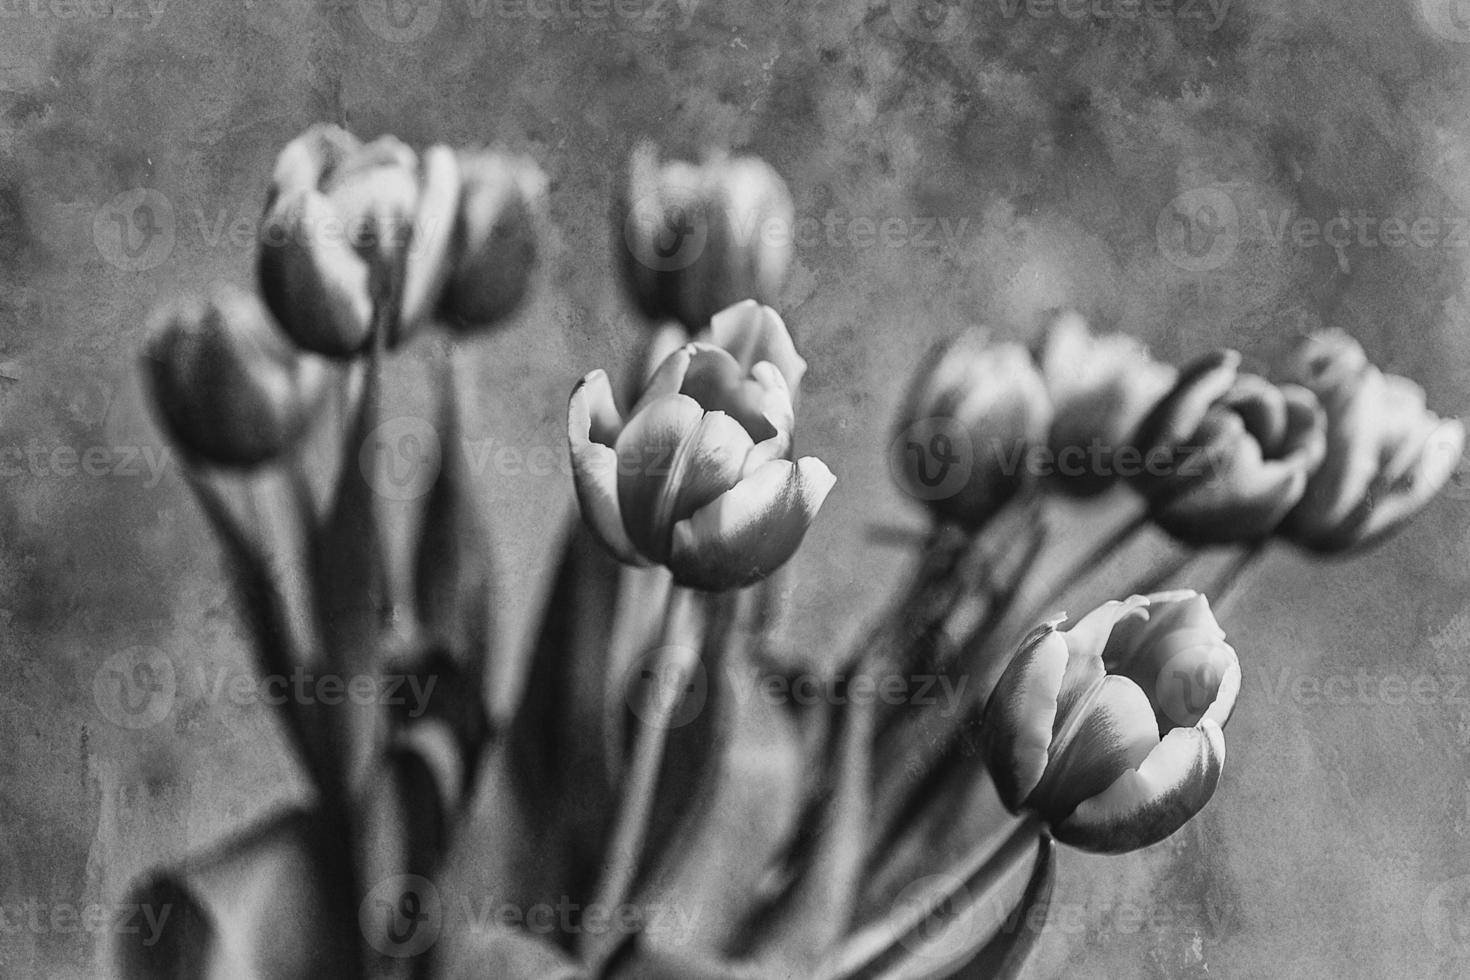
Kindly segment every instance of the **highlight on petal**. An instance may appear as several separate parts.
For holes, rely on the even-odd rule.
[[[626,564],[641,565],[648,563],[636,550],[624,529],[618,498],[618,457],[609,439],[619,425],[605,372],[595,371],[588,375],[574,390],[569,406],[568,429],[574,485],[580,509],[585,523],[614,556]]]
[[[798,390],[808,365],[797,351],[788,329],[777,312],[752,298],[737,303],[716,314],[710,321],[709,337],[712,342],[730,353],[743,368],[750,370],[761,361],[769,361],[780,371],[792,393]]]
[[[623,524],[628,536],[641,553],[657,562],[665,562],[669,552],[670,525],[660,518],[667,513],[666,494],[677,492],[683,465],[683,453],[690,438],[700,426],[705,413],[695,400],[681,393],[661,397],[636,411],[627,422],[616,440],[618,497],[620,502]]]
[[[436,145],[424,151],[422,166],[422,185],[404,275],[401,321],[399,325],[400,339],[409,338],[422,320],[433,313],[452,271],[450,251],[455,229],[456,212],[460,201],[461,180],[456,154],[448,146]]]
[[[806,457],[795,463],[785,460],[770,461],[675,527],[668,565],[679,584],[715,592],[748,585],[763,578],[790,559],[836,480],[825,464],[814,457]]]
[[[660,362],[649,377],[638,400],[631,413],[635,415],[647,405],[661,398],[680,393],[693,358],[700,348],[693,341],[681,345]]]
[[[1153,844],[1171,835],[1202,809],[1214,793],[1223,768],[1225,749],[1223,732],[1213,720],[1204,720],[1194,728],[1176,728],[1165,736],[1137,769],[1123,773],[1103,792],[1082,802],[1071,815],[1051,826],[1055,839],[1083,850],[1105,853],[1121,853]]]
[[[1059,693],[1069,658],[1067,643],[1050,623],[1029,635],[1000,678],[987,703],[982,724],[982,740],[986,761],[1002,800],[1008,809],[1015,813],[1035,789],[1047,767]]]
[[[273,172],[271,193],[266,206],[268,212],[278,197],[309,190],[319,190],[351,155],[360,151],[361,143],[357,138],[336,124],[319,123],[312,126],[285,146],[279,155]]]
[[[370,270],[346,241],[345,232],[328,202],[314,190],[282,198],[268,218],[258,259],[258,276],[263,298],[285,331],[304,349],[332,356],[349,356],[363,349],[371,338],[373,307],[369,284]]]
[[[1147,695],[1131,680],[1117,675],[1104,675],[1096,680],[1081,699],[1071,707],[1059,706],[1059,728],[1053,733],[1047,772],[1025,803],[1047,821],[1055,821],[1071,813],[1084,800],[1106,789],[1119,774],[1139,766],[1159,743],[1158,723]]]

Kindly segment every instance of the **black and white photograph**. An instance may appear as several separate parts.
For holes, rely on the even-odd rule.
[[[0,980],[1456,980],[1470,973],[1470,1],[1435,0],[0,0]]]

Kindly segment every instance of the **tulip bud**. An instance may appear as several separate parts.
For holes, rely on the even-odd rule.
[[[1261,540],[1273,532],[1301,498],[1311,474],[1320,466],[1326,449],[1321,407],[1309,390],[1293,385],[1276,386],[1257,376],[1239,374],[1239,354],[1223,350],[1205,357],[1186,368],[1174,388],[1142,423],[1136,437],[1142,461],[1133,483],[1149,501],[1150,515],[1159,526],[1182,541],[1197,545]]]
[[[1326,412],[1326,459],[1307,483],[1302,500],[1288,516],[1283,529],[1287,538],[1323,554],[1373,545],[1402,526],[1438,493],[1458,465],[1467,438],[1461,421],[1442,419],[1427,408],[1424,390],[1407,378],[1385,374],[1369,361],[1359,343],[1342,331],[1325,331],[1308,338],[1288,367],[1287,375],[1315,393]]]
[[[297,353],[275,327],[263,306],[252,295],[237,289],[218,289],[208,299],[196,297],[177,302],[157,314],[145,356],[155,404],[164,425],[180,446],[201,459],[221,465],[252,467],[283,454],[298,441],[327,391],[326,366],[316,358]]]
[[[1073,311],[1058,314],[1046,325],[1035,355],[1055,411],[1048,439],[1058,490],[1080,497],[1091,497],[1106,491],[1120,475],[1116,455],[1120,448],[1131,445],[1139,424],[1173,386],[1179,372],[1171,366],[1155,361],[1135,338],[1122,334],[1092,335],[1084,318]]]
[[[703,329],[717,312],[746,298],[769,304],[776,301],[790,264],[795,209],[787,186],[773,168],[758,158],[715,155],[700,167],[677,160],[661,165],[656,148],[645,143],[636,148],[630,160],[628,182],[617,212],[617,235],[625,277],[636,304],[650,320],[677,319],[693,334]]]
[[[938,518],[953,521],[970,530],[978,530],[1030,480],[1026,461],[1031,448],[1044,440],[1052,420],[1052,408],[1042,379],[1026,350],[1017,344],[989,344],[985,330],[972,329],[934,348],[916,372],[897,419],[897,433],[890,445],[889,467],[901,489],[926,503]]]
[[[544,206],[546,178],[532,160],[491,151],[463,154],[459,160],[464,183],[455,222],[453,263],[441,310],[450,326],[468,332],[502,320],[518,306],[529,289],[537,256],[537,218]]]
[[[264,241],[257,262],[262,295],[287,333],[303,348],[331,356],[351,357],[370,344],[375,327],[385,330],[384,343],[401,345],[436,307],[447,280],[450,247],[460,195],[460,174],[451,150],[432,146],[421,160],[409,147],[389,136],[364,145],[337,127],[315,127],[282,150],[268,197]]]
[[[590,373],[572,393],[568,422],[574,477],[584,520],[614,555],[628,564],[665,564],[680,585],[717,592],[754,583],[784,564],[795,552],[835,480],[825,464],[813,457],[789,461],[794,412],[784,375],[772,363],[763,361],[747,372],[725,349],[693,342],[677,350],[658,368],[625,424],[617,409],[605,372]]]
[[[1225,762],[1223,732],[1240,687],[1240,667],[1201,596],[1180,592],[1106,603],[1064,631],[1051,622],[1032,632],[1003,673],[988,702],[982,725],[981,748],[1003,803],[1012,812],[1031,811],[1044,821],[1058,840],[1085,850],[1118,853],[1150,845],[1174,833],[1210,800]]]

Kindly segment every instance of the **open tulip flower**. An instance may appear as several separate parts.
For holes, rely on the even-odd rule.
[[[1310,477],[1321,464],[1326,448],[1322,410],[1308,389],[1290,384],[1277,386],[1257,376],[1238,372],[1240,356],[1232,350],[1207,355],[1185,369],[1176,385],[1139,428],[1137,439],[1142,461],[1134,482],[1150,503],[1150,515],[1160,527],[1182,540],[1196,545],[1260,540],[1270,535],[1302,497]]]
[[[789,461],[794,412],[786,378],[773,362],[761,361],[748,371],[725,349],[698,341],[679,348],[659,367],[625,423],[617,410],[606,374],[599,369],[584,377],[571,396],[568,424],[575,484],[585,521],[608,549],[626,564],[665,564],[678,584],[713,592],[754,583],[785,563],[795,551],[835,480],[827,466],[815,457]]]
[[[1087,498],[1106,490],[1119,475],[1115,457],[1120,448],[1131,445],[1137,427],[1174,384],[1179,372],[1172,366],[1154,360],[1139,341],[1125,334],[1094,335],[1080,314],[1065,311],[1053,317],[1045,327],[1035,355],[1055,412],[1047,440],[1054,463],[1057,485],[1063,492]]]
[[[1122,852],[1152,844],[1175,832],[1210,800],[1221,775],[1225,751],[1222,728],[1231,713],[1240,684],[1240,667],[1201,595],[1179,592],[1107,602],[1064,631],[1051,622],[1032,632],[1006,668],[986,705],[982,736],[986,760],[1007,809],[1034,813],[1059,841],[1088,851]]]
[[[1302,499],[1287,519],[1285,530],[1290,539],[1316,551],[1335,552],[1369,545],[1384,538],[1424,507],[1444,485],[1460,462],[1466,434],[1461,421],[1442,419],[1427,408],[1424,390],[1407,378],[1386,374],[1370,362],[1358,342],[1341,331],[1324,331],[1306,340],[1287,369],[1288,376],[1316,393],[1326,411],[1326,459],[1307,485]]]
[[[890,467],[903,490],[927,504],[935,516],[974,531],[982,527],[1031,481],[1026,465],[1028,450],[1043,443],[1052,420],[1052,407],[1043,381],[1024,346],[1012,343],[992,344],[985,329],[972,329],[934,347],[916,372],[896,420],[896,435],[890,445]]]

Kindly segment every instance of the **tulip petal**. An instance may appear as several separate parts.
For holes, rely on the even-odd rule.
[[[1351,522],[1354,528],[1352,543],[1354,547],[1364,547],[1376,543],[1394,531],[1420,510],[1438,493],[1459,465],[1465,448],[1466,436],[1464,425],[1458,419],[1440,421],[1420,445],[1420,454],[1410,471],[1399,479],[1391,491],[1380,496],[1371,492],[1365,502],[1367,514],[1359,521]]]
[[[696,343],[680,390],[694,399],[707,411],[723,411],[739,421],[755,441],[763,441],[784,432],[789,435],[795,417],[784,378],[775,367],[747,372],[727,351],[709,344]]]
[[[1145,454],[1163,449],[1171,451],[1191,441],[1210,408],[1230,391],[1237,379],[1240,354],[1232,350],[1220,350],[1199,358],[1182,371],[1172,391],[1160,402],[1139,427],[1136,441]]]
[[[709,336],[711,341],[731,354],[743,368],[749,370],[762,361],[769,361],[780,371],[791,391],[798,390],[807,369],[807,363],[797,351],[787,327],[776,311],[750,298],[718,312],[710,321]]]
[[[624,528],[618,501],[618,455],[608,443],[611,429],[617,427],[616,408],[612,404],[610,388],[604,371],[594,371],[581,381],[571,396],[568,414],[568,429],[574,484],[584,522],[616,558],[627,564],[642,565],[648,563],[635,549]]]
[[[435,145],[424,151],[422,166],[422,185],[404,277],[400,331],[404,337],[410,336],[421,320],[432,313],[440,298],[451,272],[449,252],[454,233],[456,211],[460,200],[461,178],[455,153],[447,146]]]
[[[1017,812],[1039,783],[1047,767],[1054,724],[1057,717],[1057,699],[1070,656],[1067,643],[1051,623],[1032,631],[1006,668],[987,702],[982,727],[985,759],[1003,803],[1012,812]]]
[[[322,123],[313,125],[283,148],[277,159],[272,179],[271,195],[265,208],[269,212],[279,197],[306,191],[317,191],[329,180],[346,159],[360,150],[361,144],[359,140],[340,126]]]
[[[282,197],[267,219],[265,240],[258,257],[258,274],[263,297],[283,329],[303,348],[327,355],[346,356],[362,350],[371,335],[373,310],[367,266],[341,235],[331,233],[334,226],[340,227],[330,204],[314,190]]]
[[[772,573],[795,553],[806,531],[836,480],[825,464],[812,456],[793,463],[784,459],[769,462],[685,520],[675,525],[669,565],[679,583],[695,588],[717,591],[750,584]]]
[[[646,406],[661,398],[680,393],[694,355],[700,349],[693,343],[684,343],[662,360],[649,377],[638,400],[635,404],[631,414],[636,415]]]
[[[615,447],[618,459],[617,490],[624,526],[629,538],[642,553],[657,562],[664,562],[668,555],[671,524],[667,520],[668,507],[666,495],[677,487],[682,455],[689,440],[699,428],[705,413],[695,400],[682,394],[664,395],[634,412],[618,436]]]
[[[1106,789],[1121,772],[1138,767],[1159,742],[1159,724],[1149,698],[1132,680],[1114,674],[1100,677],[1074,705],[1058,704],[1059,729],[1053,733],[1047,770],[1025,804],[1050,822],[1065,817],[1082,801]]]
[[[658,519],[659,526],[671,528],[736,485],[741,478],[746,466],[746,461],[754,446],[749,436],[736,420],[722,412],[712,411],[706,414],[681,451],[677,470],[666,486],[666,510]]]
[[[1084,850],[1106,853],[1121,853],[1153,844],[1175,832],[1203,808],[1213,794],[1223,767],[1225,748],[1223,732],[1213,720],[1204,720],[1197,727],[1175,729],[1165,736],[1137,769],[1124,773],[1103,792],[1081,803],[1069,817],[1052,825],[1052,833],[1059,841]]]

